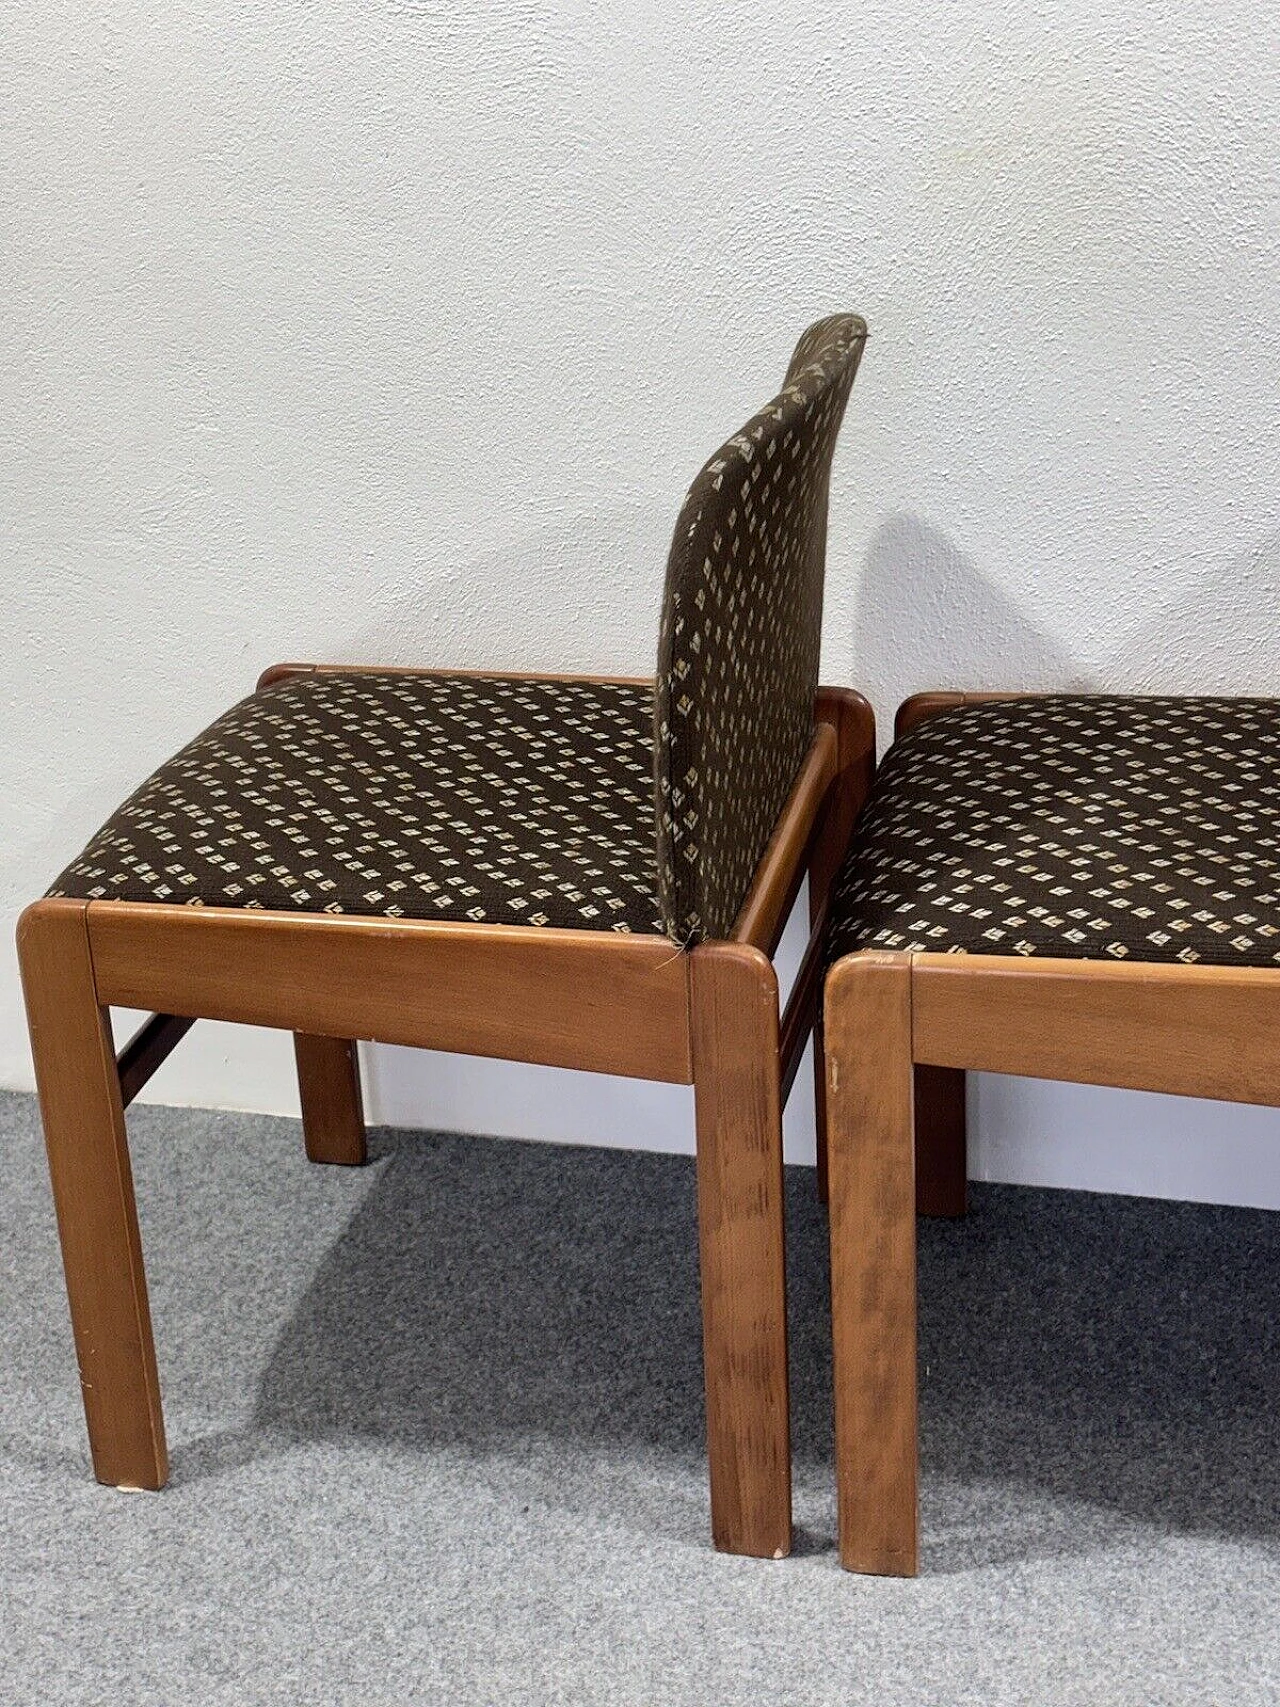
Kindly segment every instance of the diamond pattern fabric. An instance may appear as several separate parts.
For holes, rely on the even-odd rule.
[[[291,676],[242,701],[151,776],[117,811],[49,892],[76,897],[660,933],[652,788],[652,693],[646,686],[356,671]]]
[[[878,775],[833,894],[828,958],[866,949],[1262,966],[1280,965],[1280,699],[1050,697],[974,703],[934,715],[893,746]]]
[[[660,893],[669,931],[680,942],[728,936],[813,736],[822,616],[829,478],[836,439],[866,338],[865,322],[847,314],[819,322],[800,339],[781,392],[708,462],[691,488],[677,523],[668,569],[657,669],[655,744]]]

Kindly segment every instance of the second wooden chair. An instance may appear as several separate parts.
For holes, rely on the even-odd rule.
[[[850,1569],[912,1576],[918,1567],[915,1213],[961,1214],[965,1207],[964,1072],[971,1069],[1280,1106],[1280,700],[941,694],[907,701],[833,893],[825,1002],[833,1315],[841,1558]]]

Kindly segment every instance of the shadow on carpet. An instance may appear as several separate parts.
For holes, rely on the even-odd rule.
[[[677,1462],[682,1484],[697,1489],[704,1445],[692,1162],[677,1157],[379,1131],[371,1141],[377,1180],[326,1255],[271,1351],[248,1425],[188,1442],[174,1464],[175,1481],[192,1482],[305,1442],[375,1443],[417,1454],[444,1448],[478,1457],[522,1455],[570,1506],[607,1495],[608,1483],[587,1477],[578,1495],[572,1465],[583,1453]],[[1122,1517],[1169,1533],[1230,1539],[1275,1538],[1280,1489],[1276,1348],[1280,1325],[1280,1217],[1262,1212],[991,1186],[977,1187],[965,1222],[920,1222],[923,1571],[935,1573],[1091,1551]],[[826,1222],[807,1169],[788,1174],[793,1416],[800,1553],[834,1547]],[[651,1508],[633,1512],[636,1523],[671,1527],[666,1478],[658,1476]],[[689,1496],[680,1525],[705,1534],[705,1511]]]

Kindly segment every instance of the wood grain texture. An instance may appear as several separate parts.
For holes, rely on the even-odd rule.
[[[811,845],[808,869],[811,921],[816,918],[816,908],[824,902],[844,860],[853,826],[872,788],[876,765],[876,729],[874,713],[866,699],[852,690],[823,687],[818,690],[818,719],[835,729],[837,740],[836,766],[824,804],[821,826]]]
[[[730,940],[758,948],[768,956],[774,952],[807,870],[807,858],[812,839],[821,827],[821,813],[837,769],[838,741],[834,728],[819,723],[782,815],[761,859],[747,897],[733,927]]]
[[[166,1482],[168,1466],[158,1380],[119,1079],[108,1020],[97,996],[83,901],[54,899],[35,903],[19,920],[18,945],[48,1158],[94,1471],[100,1481],[125,1487],[157,1489]]]
[[[965,692],[953,691],[933,691],[920,693],[910,697],[900,705],[895,716],[894,739],[898,740],[928,718],[963,705],[1037,697],[1037,694],[1014,690]]]
[[[837,771],[829,788],[821,829],[811,844],[808,872],[808,894],[811,933],[824,930],[831,887],[843,864],[855,822],[872,788],[876,767],[876,726],[873,708],[865,698],[851,689],[823,687],[818,688],[818,718],[836,729],[838,745]],[[812,1026],[815,1130],[816,1187],[820,1202],[828,1202],[826,1102],[826,1072],[822,1004],[819,992]]]
[[[917,1572],[917,1464],[916,1278],[911,956],[869,952],[846,957],[831,971],[826,991],[832,1300],[840,1554],[846,1569],[907,1577]]]
[[[1280,971],[1047,959],[923,954],[914,957],[914,1058],[936,1066],[973,1069],[1276,1106],[1280,1104]]]
[[[346,1039],[295,1033],[294,1042],[306,1154],[312,1162],[339,1165],[360,1166],[366,1162],[367,1152],[357,1045]]]
[[[813,1057],[815,1086],[814,1120],[815,1126],[815,1188],[819,1202],[825,1205],[829,1203],[829,1150],[827,1104],[827,1054],[825,1020],[821,999],[816,1011],[813,1029]]]
[[[778,994],[773,968],[762,952],[744,945],[713,944],[696,948],[689,957],[696,1116],[700,1254],[713,1538],[718,1549],[764,1557],[783,1557],[792,1547],[781,1106],[778,1070]]]
[[[88,920],[99,990],[103,1001],[347,1039],[363,1039],[684,1083],[691,1080],[685,959],[666,938],[611,933],[173,906],[148,903],[90,902]]]
[[[917,1064],[914,1081],[916,1184],[917,1213],[937,1217],[961,1217],[967,1212],[967,1182],[966,1075],[962,1070]]]

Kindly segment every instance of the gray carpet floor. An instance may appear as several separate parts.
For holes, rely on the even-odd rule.
[[[1231,1703],[1280,1702],[1280,1215],[1013,1188],[979,1187],[966,1223],[921,1223],[924,1574],[915,1583],[856,1578],[838,1569],[834,1537],[823,1219],[808,1171],[789,1178],[798,1553],[779,1564],[720,1557],[708,1545],[692,1167],[687,1159],[380,1130],[364,1171],[309,1167],[295,1121],[167,1109],[132,1110],[130,1125],[173,1462],[173,1482],[160,1496],[99,1489],[90,1474],[34,1101],[0,1094],[0,1694],[6,1703],[471,1703],[822,1704]]]

